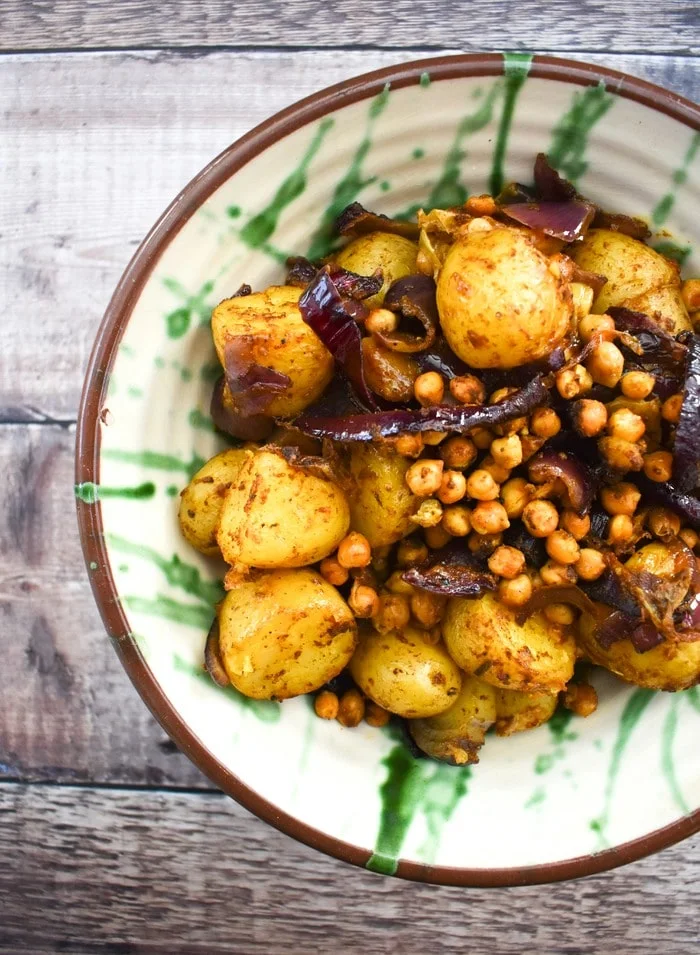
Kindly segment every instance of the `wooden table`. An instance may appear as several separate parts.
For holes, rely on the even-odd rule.
[[[215,790],[167,739],[132,688],[104,634],[84,573],[72,498],[74,428],[83,371],[108,296],[138,242],[177,190],[223,147],[279,108],[330,83],[379,66],[451,50],[527,49],[577,57],[631,72],[697,100],[700,95],[698,3],[667,0],[650,5],[620,0],[487,1],[397,0],[384,6],[352,0],[341,5],[312,0],[285,3],[107,0],[0,0],[0,468],[6,489],[0,498],[0,859],[0,952],[211,953],[377,953],[415,955],[425,952],[516,953],[696,953],[699,938],[700,837],[613,873],[552,887],[468,891],[409,884],[382,878],[323,857],[271,829]]]

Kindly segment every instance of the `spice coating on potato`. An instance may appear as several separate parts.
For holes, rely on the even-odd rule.
[[[568,285],[527,235],[506,227],[496,227],[483,231],[471,231],[453,244],[446,258],[437,283],[437,301],[442,329],[451,348],[460,358],[475,368],[511,368],[543,357],[561,342],[570,326],[573,314],[572,296]]]
[[[264,413],[274,417],[294,417],[319,397],[331,380],[334,368],[333,357],[313,331],[303,320],[298,305],[302,289],[288,286],[272,286],[263,292],[227,299],[218,304],[212,313],[212,333],[218,357],[223,366],[227,340],[245,336],[250,344],[250,353],[255,363],[288,376],[292,383],[285,392],[273,398]]]
[[[418,747],[430,757],[458,765],[478,762],[478,750],[484,742],[486,732],[494,723],[497,717],[496,698],[497,691],[489,684],[477,677],[465,677],[460,692],[451,706],[441,714],[423,719],[410,720],[408,724],[411,735]]]
[[[228,593],[219,609],[219,648],[221,661],[233,686],[249,697],[257,699],[284,699],[316,690],[338,674],[347,665],[358,639],[354,617],[340,594],[314,570],[272,571],[240,585]]]
[[[492,685],[529,693],[544,693],[555,694],[563,690],[573,674],[576,651],[574,639],[567,631],[552,625],[540,611],[530,616],[521,627],[517,622],[515,613],[488,593],[476,599],[454,598],[450,600],[442,623],[444,640],[450,655],[465,672],[477,675]]]
[[[371,629],[363,634],[350,664],[350,671],[356,683],[367,696],[384,709],[403,717],[414,718],[432,716],[449,708],[459,692],[462,681],[461,673],[442,645],[429,643],[423,631],[411,626],[381,634]]]
[[[558,699],[558,694],[535,694],[500,688],[496,691],[496,704],[497,718],[495,724],[495,728],[497,736],[509,736],[541,725],[549,720],[557,707]]]
[[[210,459],[194,476],[181,495],[178,517],[182,534],[191,545],[207,556],[217,556],[219,552],[216,536],[225,499],[229,489],[237,477],[248,456],[243,449],[227,449]]]
[[[351,527],[364,535],[373,548],[391,545],[410,533],[416,528],[411,519],[420,503],[406,485],[405,474],[413,462],[391,450],[379,448],[369,444],[353,446],[350,457],[350,471],[355,483],[355,490],[350,497]]]
[[[348,504],[342,490],[333,482],[287,461],[281,452],[271,448],[249,453],[223,505],[217,539],[224,558],[230,565],[271,569],[303,566],[317,562],[330,554],[346,534],[350,520]]]
[[[388,289],[396,280],[415,273],[418,248],[417,244],[401,236],[383,232],[374,232],[354,239],[334,256],[335,261],[344,268],[359,275],[372,276],[379,268],[383,276],[383,284],[378,293],[364,300],[369,309],[381,306]]]

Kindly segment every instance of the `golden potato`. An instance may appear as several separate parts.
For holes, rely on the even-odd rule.
[[[459,692],[462,680],[461,673],[442,645],[430,643],[423,631],[408,625],[403,629],[382,634],[370,629],[362,635],[350,665],[350,671],[357,685],[367,696],[384,709],[403,717],[412,718],[432,716],[449,708]]]
[[[454,703],[444,712],[428,718],[409,720],[408,725],[412,737],[418,747],[429,756],[457,765],[478,762],[478,750],[484,742],[486,731],[496,722],[496,689],[477,677],[464,677],[461,690]]]
[[[228,593],[218,610],[220,659],[232,685],[247,696],[259,699],[284,699],[316,690],[342,670],[350,659],[357,641],[356,624],[352,613],[336,589],[314,571],[307,569],[268,572],[240,585]]]
[[[514,690],[500,688],[496,691],[496,706],[497,718],[495,724],[496,733],[500,736],[509,736],[541,725],[549,720],[555,711],[559,695],[542,693],[538,694],[526,693]]]
[[[302,317],[297,305],[302,289],[288,286],[273,286],[262,292],[224,300],[214,309],[212,317],[212,334],[218,356],[223,367],[226,344],[230,340],[247,336],[251,358],[255,363],[286,375],[291,379],[291,385],[284,393],[272,399],[264,413],[274,417],[293,417],[318,398],[330,382],[334,369],[334,359]]]
[[[371,276],[380,268],[384,279],[382,287],[375,295],[365,300],[365,304],[371,308],[380,307],[390,285],[398,279],[416,273],[417,244],[401,236],[383,232],[374,232],[354,239],[334,256],[335,261],[344,268],[361,275]]]
[[[594,299],[592,311],[600,315],[612,306],[622,306],[647,313],[674,335],[691,327],[680,293],[680,278],[678,266],[639,240],[615,231],[604,229],[591,229],[583,240],[571,246],[567,253],[581,268],[607,276],[608,281]]]
[[[358,444],[352,447],[350,458],[350,471],[355,483],[355,489],[350,498],[351,527],[365,536],[373,548],[391,545],[407,535],[416,528],[411,519],[421,502],[411,493],[405,482],[405,474],[413,462],[389,449],[379,448],[371,444]]]
[[[482,231],[471,231],[452,245],[437,282],[437,301],[442,329],[451,348],[464,361],[476,368],[509,368],[542,358],[561,342],[570,327],[573,317],[572,295],[569,287],[529,237],[515,229],[499,226]]]
[[[216,535],[226,495],[247,457],[247,453],[240,449],[228,449],[211,458],[194,476],[181,495],[178,517],[182,534],[191,545],[207,556],[217,556],[219,552]]]
[[[256,453],[248,452],[237,479],[229,491],[222,510],[217,538],[224,559],[234,567],[279,568],[299,567],[314,563],[329,555],[347,533],[350,520],[348,504],[342,491],[335,483],[288,461],[280,450],[264,447]]]
[[[492,685],[524,692],[556,694],[565,688],[573,673],[576,651],[574,639],[569,633],[549,623],[541,612],[534,613],[521,627],[516,621],[515,613],[489,593],[475,599],[454,598],[449,601],[442,623],[444,640],[449,654],[465,672],[477,675]]]

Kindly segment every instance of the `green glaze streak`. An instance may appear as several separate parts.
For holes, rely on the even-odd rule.
[[[428,830],[428,838],[420,850],[420,854],[427,863],[433,863],[438,849],[443,826],[449,821],[461,799],[467,792],[467,785],[472,773],[471,766],[458,767],[438,763],[428,783],[421,808],[425,816]]]
[[[690,809],[683,796],[677,778],[673,758],[673,746],[677,729],[678,721],[677,711],[679,703],[679,698],[674,696],[671,702],[662,730],[662,742],[661,767],[675,803],[679,809],[684,815],[690,813]]]
[[[211,361],[204,363],[200,369],[199,375],[201,379],[206,382],[214,382],[222,375],[222,367],[218,361]]]
[[[674,242],[669,240],[663,240],[652,244],[653,248],[662,255],[677,262],[680,266],[684,265],[686,261],[692,253],[692,247],[688,245],[681,246]]]
[[[336,219],[346,206],[353,202],[366,186],[376,181],[376,176],[364,178],[362,170],[364,162],[371,147],[373,126],[386,107],[389,97],[389,84],[371,102],[364,136],[357,149],[345,174],[336,185],[330,202],[322,216],[319,227],[313,237],[306,256],[312,260],[325,256],[331,249],[334,243],[334,227]]]
[[[232,205],[227,208],[226,212],[229,217],[233,219],[240,217],[242,211],[240,206],[236,205]]]
[[[700,687],[696,687],[686,690],[683,696],[699,714],[700,712]]]
[[[425,150],[420,147],[416,147],[412,152],[412,158],[415,160],[419,160],[425,157]]]
[[[589,87],[583,91],[574,93],[570,108],[561,118],[554,128],[551,143],[547,154],[550,163],[572,182],[576,182],[587,170],[588,164],[584,157],[588,142],[589,135],[595,125],[610,108],[614,101],[614,97],[606,92],[605,84],[601,81],[598,85]]]
[[[190,663],[176,653],[173,656],[173,666],[176,671],[185,673],[201,682],[209,688],[234,700],[254,714],[261,722],[270,723],[277,723],[281,716],[281,709],[279,704],[271,701],[261,700],[256,700],[246,697],[231,686],[225,687],[219,687],[211,678],[204,668]]]
[[[109,459],[145,467],[172,472],[181,471],[187,474],[191,478],[205,463],[204,459],[195,454],[189,462],[172,455],[148,451],[123,451],[116,449],[106,449],[102,451],[102,456]]]
[[[420,86],[424,89],[428,88],[431,84],[431,80],[430,75],[426,70],[421,75],[419,81]]]
[[[534,766],[534,770],[537,775],[541,775],[551,770],[554,765],[556,757],[556,753],[545,753],[537,755]]]
[[[131,610],[141,613],[173,621],[196,628],[201,631],[208,632],[212,621],[212,610],[202,604],[184,604],[166,597],[159,595],[152,599],[143,598],[136,596],[126,596],[122,598],[122,603]]]
[[[504,53],[505,95],[493,155],[490,179],[490,193],[495,196],[500,193],[504,183],[504,165],[508,139],[512,123],[516,101],[530,70],[532,59],[532,54],[524,53]]]
[[[98,569],[98,565],[96,561],[91,561],[89,564],[89,570],[94,571]]]
[[[308,167],[318,152],[326,135],[335,123],[333,119],[324,119],[319,125],[313,138],[299,164],[280,185],[270,203],[259,213],[249,220],[239,233],[241,240],[252,249],[261,248],[270,238],[276,230],[282,212],[306,190]]]
[[[210,418],[198,409],[192,409],[188,416],[188,423],[194,428],[204,430],[213,433],[217,432]]]
[[[174,278],[164,278],[163,284],[171,293],[182,300],[182,305],[165,316],[167,333],[170,338],[177,339],[181,337],[188,331],[193,317],[199,317],[201,323],[209,323],[213,306],[207,301],[214,288],[215,283],[211,280],[204,283],[198,292],[192,295]]]
[[[599,817],[591,822],[591,828],[598,833],[602,848],[608,845],[605,833],[609,820],[609,814],[615,786],[619,773],[623,756],[633,732],[647,707],[656,694],[653,690],[639,688],[632,692],[628,699],[621,715],[617,735],[614,743],[605,786],[603,811]]]
[[[102,499],[111,498],[117,498],[134,500],[151,499],[155,493],[155,485],[151,482],[145,482],[140,485],[132,487],[112,487],[96,484],[91,481],[75,485],[75,496],[85,503],[93,504]]]
[[[143,391],[141,388],[134,386],[129,386],[127,390],[128,396],[134,398],[139,398],[143,397]]]
[[[672,178],[673,186],[659,201],[653,211],[651,216],[653,224],[658,227],[667,220],[674,206],[678,189],[686,182],[688,170],[700,148],[700,132],[695,132],[683,159],[681,166],[674,171]]]
[[[524,805],[525,809],[534,808],[543,803],[546,799],[546,791],[541,787],[537,787]]]
[[[573,741],[577,739],[577,734],[569,731],[569,725],[574,715],[572,711],[560,706],[547,723],[548,728],[555,743],[560,744],[566,741]]]
[[[225,593],[221,583],[203,580],[198,568],[181,560],[177,554],[167,560],[155,550],[145,545],[138,544],[115,534],[105,534],[106,539],[111,548],[123,554],[130,554],[150,563],[161,571],[170,585],[180,589],[209,606],[213,606],[223,599]]]
[[[179,491],[178,487],[175,485],[169,485],[166,489],[167,496],[171,497],[175,497],[178,495]]]

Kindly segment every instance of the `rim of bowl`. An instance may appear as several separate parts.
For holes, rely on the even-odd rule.
[[[376,95],[388,81],[394,89],[417,83],[422,73],[428,71],[432,82],[469,77],[502,75],[504,61],[501,53],[455,55],[415,60],[360,75],[317,92],[280,111],[231,144],[184,187],[146,236],[123,273],[102,320],[89,361],[81,398],[77,425],[75,483],[99,482],[102,409],[109,375],[122,337],[135,304],[164,248],[200,205],[233,174],[279,138],[336,109]],[[100,503],[90,504],[76,500],[80,535],[93,593],[108,634],[132,682],[159,723],[188,758],[219,788],[267,823],[304,844],[363,868],[372,851],[339,840],[296,819],[260,796],[213,756],[175,710],[146,664],[133,637],[113,579],[104,537]],[[624,844],[594,854],[530,866],[503,868],[466,868],[433,866],[400,859],[396,876],[410,880],[455,886],[488,887],[539,884],[590,875],[623,865],[660,850],[700,831],[700,808],[680,820]],[[666,114],[693,129],[700,130],[700,107],[682,96],[619,71],[567,59],[533,55],[529,76],[585,86],[604,81],[616,94]]]

